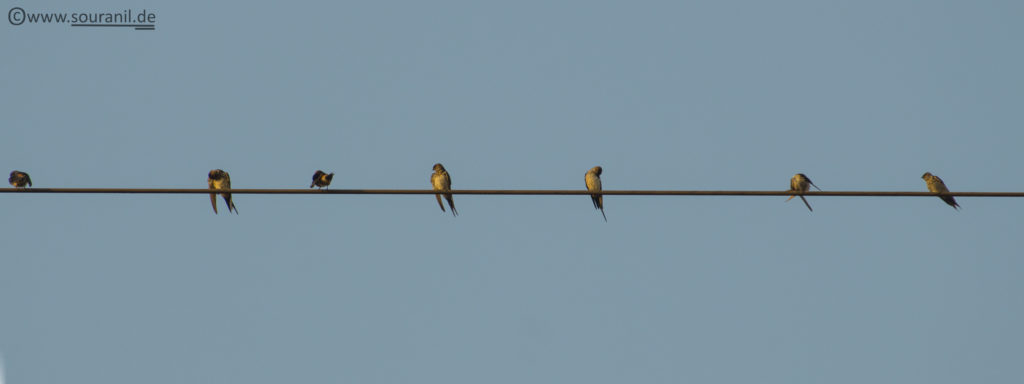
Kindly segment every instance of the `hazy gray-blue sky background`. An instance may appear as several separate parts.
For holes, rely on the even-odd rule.
[[[456,196],[459,218],[440,212],[432,196],[235,196],[240,215],[213,214],[206,195],[2,195],[0,273],[0,348],[10,383],[338,382],[343,383],[703,382],[708,383],[1015,383],[1024,380],[1022,200],[960,198],[960,213],[935,198],[809,198],[815,212],[782,197],[606,197],[607,224],[585,196]],[[243,5],[130,1],[7,3],[34,12],[111,12],[147,9],[157,14],[155,32],[36,24],[0,26],[4,85],[0,97],[3,131],[2,171],[27,170],[38,187],[205,187],[209,169],[228,170],[236,188],[304,188],[317,168],[336,173],[333,188],[427,188],[433,162],[445,164],[456,188],[583,188],[585,171],[601,164],[606,189],[785,189],[792,174],[803,171],[823,190],[926,190],[920,174],[930,170],[959,191],[1021,191],[1024,2],[794,1],[607,2],[603,1],[254,3]]]

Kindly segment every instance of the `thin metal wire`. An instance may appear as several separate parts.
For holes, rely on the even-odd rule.
[[[0,193],[59,193],[82,194],[203,194],[229,192],[235,194],[265,194],[272,195],[295,194],[322,195],[434,195],[438,191],[421,189],[327,189],[323,190],[311,189],[243,189],[215,190],[194,188],[0,188]],[[648,196],[783,196],[794,195],[789,191],[707,190],[706,190],[603,190],[601,195]],[[934,197],[940,195],[931,192],[876,191],[807,191],[803,196],[890,197],[914,197],[925,196]],[[581,190],[452,190],[444,193],[460,195],[591,195],[591,191]],[[944,195],[962,197],[1024,197],[1024,192],[951,192]]]

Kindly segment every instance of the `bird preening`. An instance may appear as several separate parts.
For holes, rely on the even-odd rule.
[[[455,207],[451,186],[451,176],[442,164],[434,163],[430,181],[435,197],[442,212],[447,212],[444,202],[446,199],[454,217],[459,215]],[[216,215],[218,212],[216,195],[220,193],[230,212],[239,213],[232,199],[230,176],[227,172],[217,168],[208,172],[208,189],[218,192],[210,193],[211,205]],[[601,175],[603,171],[602,166],[595,166],[585,173],[586,193],[590,196],[594,208],[601,212],[603,218],[607,223],[607,217],[604,211]],[[821,192],[819,187],[812,182],[808,176],[802,173],[797,173],[790,179],[790,187],[786,192],[790,195],[787,201],[799,196],[809,211],[814,212],[805,195],[812,186]],[[925,182],[928,189],[947,204],[957,210],[961,208],[941,178],[926,171],[921,177]],[[26,172],[12,170],[8,181],[15,191],[33,186],[31,179]],[[310,187],[328,188],[335,174],[317,170],[313,175]],[[60,192],[55,190],[44,189],[34,189],[33,192]],[[834,192],[833,195],[850,195],[850,193]]]
[[[10,173],[9,180],[10,185],[16,188],[24,188],[27,186],[32,186],[32,182],[28,174],[21,171],[15,170]]]
[[[795,197],[799,196],[811,212],[813,212],[813,210],[803,195],[803,193],[807,192],[810,186],[813,186],[820,191],[821,191],[804,173],[798,173],[792,177],[790,181],[790,187],[789,191],[795,192],[797,194],[791,196],[786,200],[787,202]]]
[[[333,179],[334,173],[326,173],[321,170],[317,170],[314,174],[312,178],[312,183],[309,188],[317,187],[320,188],[328,187]]]
[[[939,198],[958,211],[960,207],[959,204],[955,201],[954,197],[948,194],[950,191],[939,177],[931,174],[930,172],[927,172],[922,175],[922,179],[926,182],[927,188],[932,192],[939,194]]]
[[[602,173],[602,167],[596,166],[585,172],[585,184],[588,191],[595,192],[600,192],[602,189],[602,185],[600,177]],[[603,209],[603,195],[599,193],[593,193],[591,197],[594,208],[600,210],[605,222],[608,222]]]
[[[210,190],[227,190],[231,189],[231,183],[229,174],[221,169],[214,169],[209,172],[208,177],[208,185]],[[221,194],[230,212],[239,213],[233,202],[231,192],[223,192]],[[218,212],[216,198],[216,194],[211,192],[210,196],[212,207],[216,215]]]
[[[430,178],[431,184],[435,191],[451,191],[451,177],[442,164],[436,163],[433,167],[433,172]],[[458,214],[453,201],[453,195],[450,193],[443,193],[444,197],[447,201],[454,217],[458,215]],[[441,199],[442,194],[438,194],[435,194],[437,201],[443,213],[446,210]]]

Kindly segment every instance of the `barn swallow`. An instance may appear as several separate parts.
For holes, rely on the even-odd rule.
[[[821,191],[804,173],[798,173],[791,178],[789,191],[797,192],[799,195],[792,195],[786,200],[787,202],[793,198],[799,196],[803,201],[809,210],[813,212],[813,210],[802,194],[804,192],[808,191],[810,186],[813,186],[820,191]]]
[[[9,180],[10,185],[16,188],[25,188],[27,184],[30,188],[32,186],[32,182],[28,174],[20,171],[15,170],[10,173]]]
[[[939,198],[943,200],[944,202],[958,210],[959,206],[952,195],[941,195],[950,192],[942,180],[937,176],[932,175],[929,171],[922,175],[922,179],[926,182],[928,190],[934,193],[940,194]]]
[[[231,183],[229,174],[223,170],[217,169],[209,171],[208,180],[209,189],[231,189]],[[231,193],[228,192],[220,193],[229,209],[229,213],[233,210],[237,215],[238,213],[237,209],[233,203]],[[216,194],[210,193],[211,203],[216,214],[217,212]]]
[[[602,174],[602,168],[599,166],[595,166],[586,172],[585,177],[585,184],[588,191],[593,191],[600,192],[602,189],[602,184],[599,176]],[[591,197],[594,208],[600,210],[605,221],[608,222],[603,209],[603,194],[592,194]]]
[[[437,191],[451,191],[451,178],[449,174],[440,163],[436,163],[433,167],[434,172],[431,176],[430,180],[434,190]],[[458,215],[458,214],[454,205],[452,194],[448,193],[443,195],[448,202],[454,217]],[[441,194],[435,194],[437,201],[444,213],[445,209],[441,199]]]
[[[333,178],[334,173],[326,173],[321,170],[317,170],[314,174],[312,180],[311,188],[315,186],[321,188],[329,186]]]

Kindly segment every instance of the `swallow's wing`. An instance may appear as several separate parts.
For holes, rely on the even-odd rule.
[[[820,191],[822,190],[814,184],[808,177],[807,179],[806,179],[809,185],[813,186]]]
[[[312,177],[312,184],[311,182],[310,188],[311,188],[317,185],[321,180],[323,176],[323,172],[319,170],[317,170]]]
[[[585,184],[588,191],[600,191],[602,187],[601,184],[600,178],[593,174],[588,172],[585,176]]]
[[[450,207],[453,214],[453,216],[458,216],[458,213],[454,205],[453,196],[453,195],[449,193],[450,194],[445,194],[445,197],[448,202],[449,206]]]
[[[451,191],[451,177],[448,172],[444,172],[443,177],[444,189]],[[458,215],[457,211],[454,205],[453,195],[449,193],[444,195],[448,202],[454,216]]]
[[[221,195],[225,198],[226,203],[229,207],[229,213],[233,210],[236,214],[238,213],[237,209],[233,203],[233,201],[231,193],[224,193]],[[226,172],[224,172],[224,179],[222,185],[222,189],[231,189],[231,182],[229,174]]]
[[[443,187],[440,173],[435,172],[431,174],[430,179],[431,185],[433,190],[438,191],[443,190]],[[447,211],[446,210],[443,203],[441,194],[435,194],[435,197],[439,205],[443,212]]]
[[[218,212],[216,200],[216,194],[211,192],[210,196],[211,204],[216,215]],[[210,190],[216,189],[216,182],[212,179],[208,179],[208,186]]]
[[[594,192],[598,192],[602,191],[602,185],[600,177],[594,173],[588,172],[585,176],[585,183],[588,191]],[[590,195],[595,209],[599,209],[600,210],[605,221],[608,222],[603,208],[603,195],[598,193],[594,193]]]
[[[229,213],[233,210],[236,215],[238,214],[238,211],[236,207],[233,202],[233,199],[230,193],[226,193],[224,197],[229,208]]]

